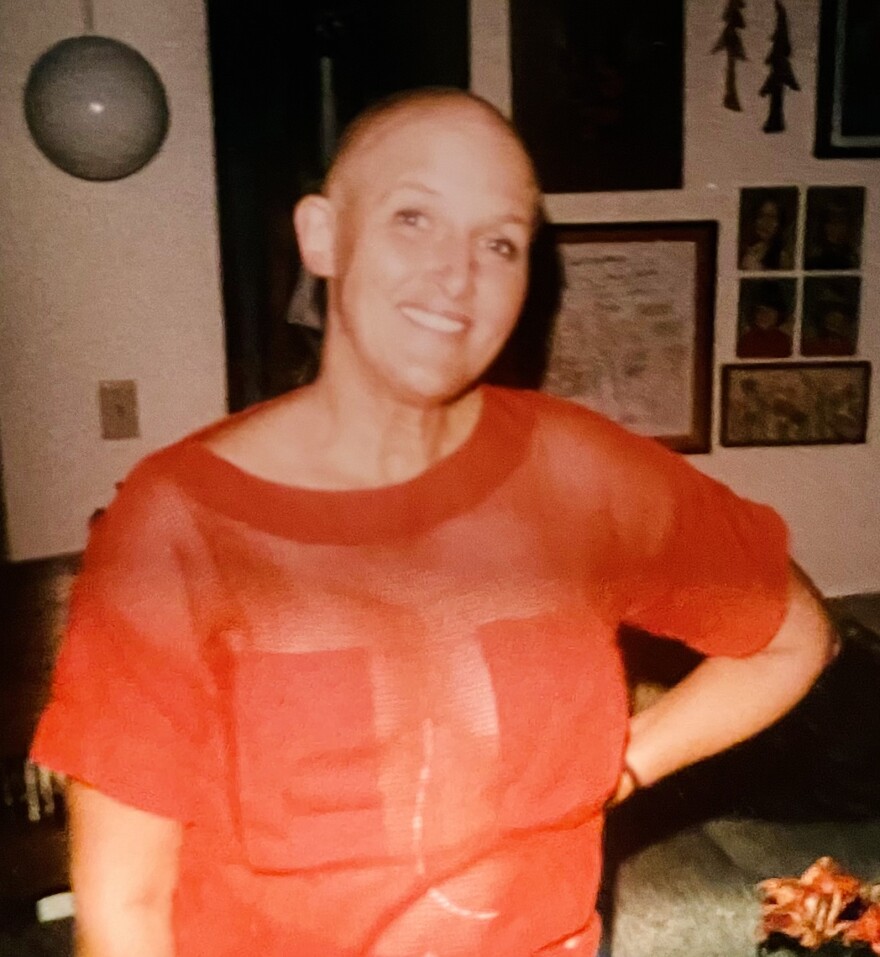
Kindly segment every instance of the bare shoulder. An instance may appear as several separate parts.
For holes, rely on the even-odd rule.
[[[203,438],[204,445],[213,453],[244,471],[265,479],[286,484],[308,484],[308,475],[314,468],[317,455],[313,438],[321,432],[321,417],[308,389],[304,388],[265,402],[242,415],[231,418]]]

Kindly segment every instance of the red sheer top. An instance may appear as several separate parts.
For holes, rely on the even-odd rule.
[[[786,608],[786,533],[771,510],[740,499],[672,453],[577,406],[532,393],[484,388],[482,416],[466,444],[416,479],[386,488],[340,492],[305,490],[262,481],[216,456],[195,436],[153,455],[135,469],[93,532],[75,594],[52,697],[34,742],[34,758],[137,807],[184,822],[174,927],[181,957],[516,957],[594,953],[600,931],[594,909],[599,876],[603,807],[616,784],[626,737],[627,701],[615,636],[622,621],[678,638],[706,654],[745,655],[762,647],[775,634]]]

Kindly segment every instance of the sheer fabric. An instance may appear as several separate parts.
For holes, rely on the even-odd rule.
[[[93,532],[77,588],[52,696],[34,744],[35,758],[137,807],[182,821],[185,827],[174,919],[179,953],[187,957],[249,955],[316,957],[524,957],[536,954],[593,955],[600,935],[594,908],[599,877],[603,806],[615,788],[625,744],[628,705],[615,636],[622,621],[679,638],[706,654],[745,655],[762,647],[778,629],[786,606],[786,533],[773,511],[740,499],[675,456],[581,408],[540,395],[486,387],[480,421],[463,447],[411,482],[378,489],[332,492],[292,488],[257,479],[208,451],[202,432],[148,458],[134,470]]]

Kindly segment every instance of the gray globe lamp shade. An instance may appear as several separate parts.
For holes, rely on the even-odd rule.
[[[66,39],[47,50],[32,67],[25,88],[25,114],[28,127],[36,144],[50,161],[69,174],[87,180],[104,181],[121,179],[139,170],[157,153],[165,138],[169,123],[168,103],[161,80],[149,62],[130,46],[107,37],[84,35]]]

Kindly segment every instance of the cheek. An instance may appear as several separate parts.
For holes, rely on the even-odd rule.
[[[378,300],[395,288],[413,271],[408,257],[392,243],[376,243],[369,245],[362,245],[352,252],[342,276],[342,283],[345,299],[349,307],[365,306],[374,300]]]
[[[508,325],[512,328],[519,316],[525,298],[528,278],[525,270],[504,270],[492,275],[487,298],[491,300],[492,306],[496,321],[500,325]]]

